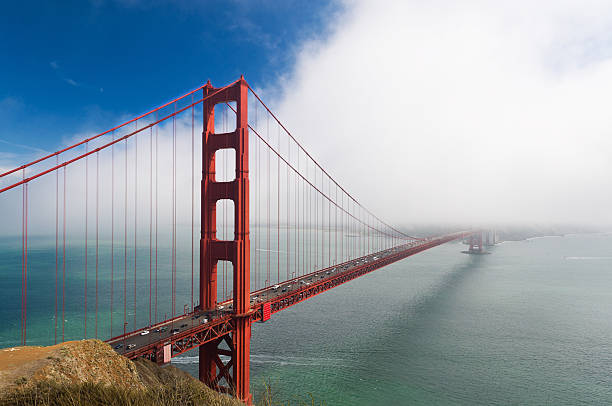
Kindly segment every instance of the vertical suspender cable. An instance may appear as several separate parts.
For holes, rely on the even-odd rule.
[[[260,272],[259,265],[259,247],[261,234],[260,219],[260,182],[260,140],[255,137],[255,157],[256,179],[255,208],[255,218],[256,230],[254,234],[255,242],[255,270],[256,286],[258,290],[261,286],[257,283],[261,283],[259,272]],[[258,125],[258,109],[259,103],[255,103],[255,129]]]
[[[137,308],[137,227],[138,189],[138,135],[136,134],[134,138],[135,146],[135,155],[134,166],[135,170],[134,177],[134,299],[134,312],[133,325],[134,331],[137,327],[137,322],[136,318]],[[137,130],[138,126],[136,120],[135,125]]]
[[[290,251],[290,221],[291,223],[290,214],[290,210],[291,206],[290,199],[290,177],[289,166],[285,164],[286,168],[287,194],[287,204],[286,227],[286,244],[287,248],[286,261],[286,276],[289,280],[290,268],[290,258],[291,260]],[[291,162],[291,153],[290,139],[291,138],[287,137],[288,161]]]
[[[149,139],[150,141],[150,152],[149,161],[150,165],[149,172],[149,325],[152,325],[152,207],[153,201],[152,197],[153,183],[153,162],[153,129],[151,126]]]
[[[98,291],[98,285],[99,251],[99,154],[100,153],[96,152],[96,238],[95,261],[95,266],[96,270],[95,275],[95,280],[96,284],[95,289],[95,338],[99,337],[98,336],[98,306],[99,302]]]
[[[270,266],[270,231],[271,227],[270,222],[270,202],[271,198],[270,163],[270,148],[266,148],[267,158],[267,195],[268,193],[267,202],[267,251],[266,255],[267,259],[267,286],[271,285]],[[269,113],[266,117],[266,137],[269,145],[270,138],[269,129]]]
[[[27,339],[27,288],[28,266],[28,191],[29,183],[26,183],[25,186],[25,262],[24,285],[24,319],[23,340],[23,344],[26,345]]]
[[[319,200],[319,192],[314,188],[318,188],[317,181],[317,172],[316,165],[313,169],[313,183],[316,187],[312,188],[311,187],[314,198],[313,202],[314,216],[314,221],[313,230],[315,242],[314,247],[313,271],[317,270],[322,268],[322,264],[318,264],[319,254],[319,229],[320,225],[319,220],[319,208],[318,204]]]
[[[194,124],[195,117],[194,106],[192,106],[191,141],[191,309],[193,312],[194,304],[194,196],[195,192],[194,173],[195,168],[194,159]],[[192,96],[192,105],[193,103],[193,94]]]
[[[338,244],[339,254],[339,258],[338,263],[342,263],[345,262],[344,253],[343,239],[344,227],[344,206],[343,197],[344,195],[342,190],[340,190],[340,198],[339,202],[340,202],[339,208],[338,219],[339,224],[338,227],[338,236],[337,238],[340,244]]]
[[[56,235],[55,248],[55,306],[55,315],[54,322],[55,320],[54,337],[54,344],[57,344],[57,330],[58,308],[58,228],[59,224],[58,220],[59,212],[59,169],[56,169],[55,173],[56,175],[56,208],[55,212],[56,216],[55,235]],[[56,167],[59,162],[59,155],[56,155]]]
[[[353,240],[352,248],[353,254],[353,258],[357,258],[358,256],[358,242],[359,244],[358,235],[358,225],[356,219],[356,206],[354,200],[352,203],[352,218],[351,216],[352,222],[352,232],[353,236],[352,240]]]
[[[65,339],[65,293],[66,257],[66,253],[65,249],[66,243],[66,165],[63,168],[63,217],[62,215],[63,223],[63,241],[62,252],[63,250],[62,259],[62,343]]]
[[[299,275],[301,253],[300,250],[300,189],[301,185],[300,179],[296,173],[295,180],[296,178],[295,191],[296,206],[295,215],[295,219],[296,223],[295,232],[296,236],[295,241],[295,274]],[[297,167],[299,173],[300,165],[300,152],[297,148]]]
[[[155,157],[156,161],[155,166],[155,312],[155,323],[157,323],[158,311],[158,247],[158,191],[159,187],[158,172],[158,124],[155,127]],[[155,113],[155,121],[157,121],[157,113]]]
[[[321,171],[321,189],[322,193],[320,193],[321,207],[321,215],[320,219],[321,219],[320,225],[321,239],[321,268],[326,268],[325,259],[325,236],[324,232],[325,230],[325,208],[324,203],[325,205],[324,193],[325,191],[324,186],[324,175]]]
[[[308,194],[308,227],[307,229],[309,254],[308,257],[308,273],[313,272],[313,245],[316,249],[316,240],[314,245],[313,243],[313,233],[316,239],[317,234],[314,229],[313,220],[313,212],[316,206],[313,201],[313,188],[309,185],[307,186]],[[309,166],[307,166],[306,179],[309,180]]]
[[[25,346],[25,299],[26,289],[25,285],[26,277],[26,254],[26,222],[27,210],[26,195],[27,183],[24,183],[22,189],[22,283],[21,290],[22,288],[21,297],[21,344]],[[25,168],[24,168],[22,177],[25,179]]]
[[[307,186],[308,196],[307,200],[308,204],[308,218],[307,220],[308,224],[307,229],[309,254],[308,255],[308,270],[309,274],[313,270],[312,265],[313,245],[312,241],[313,237],[313,225],[312,221],[313,203],[313,188],[309,185]],[[309,180],[309,166],[307,163],[306,172],[306,179]],[[316,230],[314,234],[316,238]]]
[[[334,238],[335,246],[334,250],[335,256],[335,264],[338,264],[338,217],[338,201],[337,197],[338,193],[338,187],[336,184],[335,191],[335,195],[334,224],[334,234],[335,234]]]
[[[25,186],[25,182],[22,187],[22,229],[21,233],[22,239],[22,263],[21,296],[21,323],[20,330],[21,336],[20,341],[23,346],[24,342],[24,306],[25,270]],[[25,170],[24,168],[22,178],[25,179]]]
[[[174,318],[174,252],[174,200],[175,187],[174,180],[175,182],[174,171],[174,159],[175,153],[174,155],[175,142],[174,144],[175,136],[175,118],[173,115],[172,132],[172,158],[171,162],[172,168],[172,182],[171,205],[171,265],[171,314],[170,318]]]
[[[294,220],[294,236],[295,234],[294,241],[294,274],[297,275],[299,274],[300,262],[300,232],[299,228],[300,224],[300,180],[296,172],[294,176],[294,197],[295,201]],[[296,149],[296,163],[299,172],[299,164],[300,160],[299,155],[299,149]]]
[[[367,233],[367,249],[368,253],[371,253],[370,242],[370,222],[371,218],[370,214],[366,212]]]
[[[324,236],[325,224],[325,214],[324,205],[325,201],[324,200],[323,195],[321,195],[321,268],[325,268],[325,263],[324,259],[325,249],[324,244],[325,240]],[[323,192],[324,188],[324,181],[323,172],[321,172],[321,189]]]
[[[332,266],[331,255],[331,188],[330,179],[331,178],[327,177],[328,181],[328,193],[330,197],[328,201],[328,254],[328,266]]]
[[[315,256],[314,257],[314,265],[311,271],[315,270],[317,269],[318,251],[318,229],[319,225],[318,220],[318,192],[311,187],[311,191],[314,196],[313,206],[314,212],[314,225],[312,231],[314,234],[314,241],[315,239],[314,248],[315,246],[314,252]],[[316,165],[313,169],[314,175],[313,183],[316,187],[317,178]]]
[[[280,158],[281,157],[277,156],[277,283],[281,282],[280,281]],[[278,132],[278,150],[280,154],[280,127],[277,127],[279,131]]]
[[[113,311],[114,277],[114,180],[115,176],[114,159],[114,143],[111,147],[111,275],[110,298],[110,337],[113,337],[112,331],[113,325]],[[114,132],[112,132],[112,139],[114,142]]]
[[[303,177],[301,181],[302,185],[302,221],[301,225],[302,239],[302,274],[306,274],[306,249],[305,244],[306,236],[305,232],[306,228],[306,183]]]
[[[84,292],[84,338],[87,339],[87,290],[88,268],[88,156],[85,159],[85,269]],[[85,147],[86,153],[88,150],[88,143],[86,143]]]
[[[172,279],[172,318],[176,313],[176,242],[176,172],[176,115],[173,115],[173,142],[172,155],[173,153],[172,162],[173,167],[172,174],[173,178],[172,207]],[[174,103],[174,109],[176,114],[176,102]]]
[[[125,140],[125,152],[124,179],[124,275],[123,282],[124,286],[123,288],[124,310],[124,329],[127,322],[127,214],[128,206],[127,199],[128,193],[127,178],[128,164],[127,153],[128,149],[127,144],[127,137]]]
[[[360,256],[360,232],[359,225],[358,210],[358,206],[354,201],[353,206],[353,217],[354,251],[354,257],[356,258]]]

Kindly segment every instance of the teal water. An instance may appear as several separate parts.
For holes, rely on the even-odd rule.
[[[27,345],[48,345],[57,342],[94,337],[104,340],[124,333],[124,321],[128,332],[184,313],[198,304],[199,265],[198,236],[194,240],[194,250],[192,258],[190,230],[184,227],[177,231],[174,312],[172,306],[172,252],[169,233],[160,232],[157,253],[153,236],[149,247],[149,235],[146,229],[140,232],[136,251],[134,247],[132,230],[128,231],[127,247],[125,251],[123,230],[117,230],[113,243],[108,232],[98,240],[98,255],[96,256],[96,240],[90,235],[86,251],[82,233],[75,232],[69,233],[66,241],[65,265],[63,259],[63,242],[60,234],[56,253],[56,238],[38,235],[28,236],[27,276]],[[329,233],[302,232],[301,238],[307,238],[305,243],[287,245],[285,240],[266,234],[267,229],[251,227],[251,289],[255,290],[293,277],[289,270],[298,269],[301,274],[321,269],[321,263],[337,257],[339,261],[364,255],[364,247],[358,247],[350,236],[346,236],[342,252],[317,251],[315,247],[327,246],[333,235]],[[21,344],[22,256],[22,236],[0,236],[0,341],[0,348]],[[232,298],[232,264],[221,260],[218,266],[218,302]],[[291,267],[286,266],[288,252]],[[96,257],[98,261],[98,273],[96,277]],[[96,279],[99,284],[96,299]],[[154,282],[157,273],[157,290]],[[299,255],[300,262],[294,262]],[[96,300],[98,311],[96,318]]]
[[[547,404],[551,405],[612,404],[612,235],[589,235],[502,243],[492,249],[492,255],[472,256],[458,253],[463,247],[459,244],[447,244],[407,259],[277,314],[267,323],[254,325],[252,347],[252,387],[256,394],[264,380],[270,380],[279,398],[288,400],[312,394],[329,405],[476,405]],[[173,361],[179,366],[195,374],[197,360],[188,354]]]
[[[548,404],[553,405],[612,404],[612,235],[581,235],[503,243],[491,249],[492,255],[472,256],[459,253],[464,247],[457,243],[447,244],[406,259],[276,314],[267,323],[253,325],[251,390],[257,395],[265,379],[270,381],[279,400],[305,398],[309,393],[331,405],[402,405],[407,404],[466,405]],[[4,305],[0,310],[0,341],[3,346],[15,344],[19,337],[19,296],[11,292],[20,284],[20,276],[7,273],[9,268],[20,260],[15,250],[6,246],[0,266],[0,292]],[[53,338],[53,305],[52,286],[44,282],[50,270],[32,265],[31,288],[35,293],[28,327],[33,344]],[[192,373],[197,374],[197,353],[187,353],[174,359],[174,364]],[[54,258],[54,247],[33,243],[39,251],[32,253],[33,262]],[[84,312],[78,300],[67,305],[67,327]],[[81,289],[78,258],[70,289]],[[121,297],[114,305],[120,307],[114,329],[122,329],[123,303]],[[75,321],[73,331],[66,327],[76,339],[82,336],[82,326]],[[188,271],[179,275],[179,288],[191,282]],[[138,286],[148,285],[148,262],[137,272],[147,277]],[[148,292],[145,299],[137,295],[139,308],[148,309]],[[92,321],[89,317],[88,330],[90,336]],[[183,294],[178,303],[189,300]],[[109,304],[106,291],[101,297]],[[90,291],[88,309],[92,299]]]

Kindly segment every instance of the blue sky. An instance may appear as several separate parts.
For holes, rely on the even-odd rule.
[[[137,114],[176,96],[210,79],[217,85],[223,85],[244,74],[252,85],[265,86],[292,69],[296,50],[302,42],[325,35],[326,22],[340,7],[326,0],[258,1],[117,1],[93,0],[89,1],[35,2],[15,2],[4,4],[0,20],[0,56],[0,151],[7,157],[32,152],[31,147],[54,151],[64,139],[76,134],[103,130],[117,123],[122,116]]]

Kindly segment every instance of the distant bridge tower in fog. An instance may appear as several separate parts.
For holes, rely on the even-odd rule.
[[[468,251],[462,251],[463,253],[480,255],[481,254],[489,254],[489,252],[485,250],[485,246],[491,246],[495,244],[495,233],[488,230],[482,230],[473,233],[469,235],[467,242],[469,245]]]

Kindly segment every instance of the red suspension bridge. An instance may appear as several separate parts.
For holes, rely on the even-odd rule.
[[[219,391],[230,392],[250,404],[249,373],[251,323],[267,320],[276,312],[406,257],[453,240],[470,237],[470,251],[483,250],[482,234],[468,231],[427,238],[409,236],[380,219],[343,188],[300,144],[242,77],[230,85],[216,89],[209,83],[120,125],[0,175],[0,199],[4,240],[20,254],[4,261],[13,276],[21,266],[21,280],[16,282],[21,300],[20,326],[15,326],[16,342],[46,344],[79,338],[102,338],[128,358],[145,357],[161,364],[188,350],[199,348],[199,379]]]

